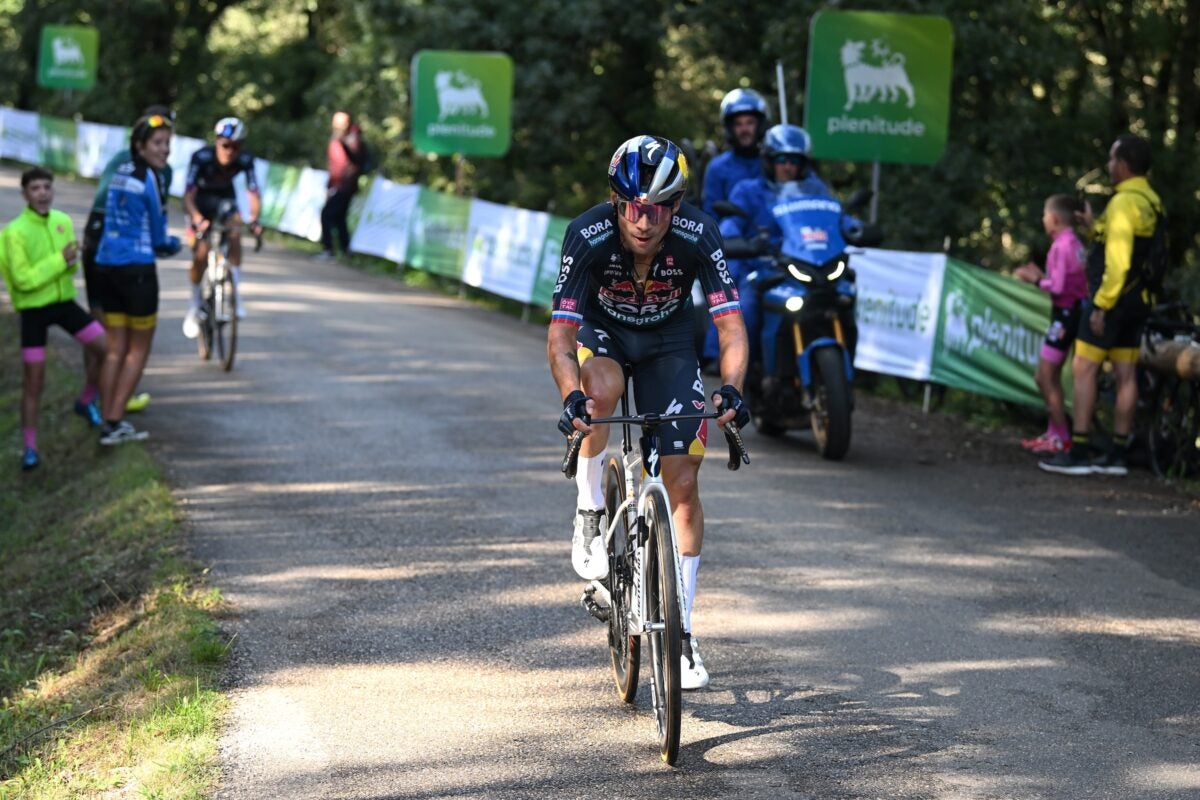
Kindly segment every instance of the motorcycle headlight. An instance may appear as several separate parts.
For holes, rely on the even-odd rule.
[[[785,302],[785,306],[786,310],[793,313],[802,310],[804,303],[804,298],[802,297],[794,296],[789,298]]]
[[[846,261],[844,260],[839,260],[834,270],[829,273],[827,277],[830,282],[835,281],[842,276],[846,269]]]
[[[793,277],[802,282],[810,283],[814,280],[812,276],[802,271],[794,264],[789,263],[788,270]]]

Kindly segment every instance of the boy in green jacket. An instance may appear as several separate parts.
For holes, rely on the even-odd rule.
[[[45,356],[49,326],[57,324],[77,339],[87,350],[96,355],[93,361],[98,367],[88,370],[85,386],[75,405],[75,412],[97,427],[102,421],[96,401],[99,392],[99,364],[106,350],[104,328],[74,301],[76,294],[73,277],[78,265],[78,251],[71,220],[65,213],[50,208],[54,194],[52,173],[40,166],[25,170],[21,178],[22,194],[28,206],[0,232],[0,267],[15,309],[19,312],[24,382],[21,409],[24,450],[21,463],[24,470],[33,470],[40,462],[37,447],[37,410],[45,379]]]

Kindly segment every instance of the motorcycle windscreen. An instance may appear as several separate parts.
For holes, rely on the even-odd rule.
[[[783,198],[773,206],[772,211],[782,235],[782,253],[786,256],[813,264],[822,264],[844,252],[846,245],[841,228],[843,216],[841,204],[834,199],[812,196]]]

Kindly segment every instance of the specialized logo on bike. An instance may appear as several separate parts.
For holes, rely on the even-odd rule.
[[[881,38],[872,39],[870,58],[864,61],[863,52],[867,44],[862,41],[846,41],[840,51],[847,97],[843,110],[848,111],[857,104],[876,102],[881,103],[893,103],[905,101],[908,108],[914,108],[915,94],[905,68],[906,57],[903,53],[892,52]]]

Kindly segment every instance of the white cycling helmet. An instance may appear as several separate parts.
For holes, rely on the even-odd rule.
[[[242,142],[246,137],[246,126],[238,117],[225,117],[218,121],[214,127],[214,132],[217,138],[226,138],[236,142]]]

